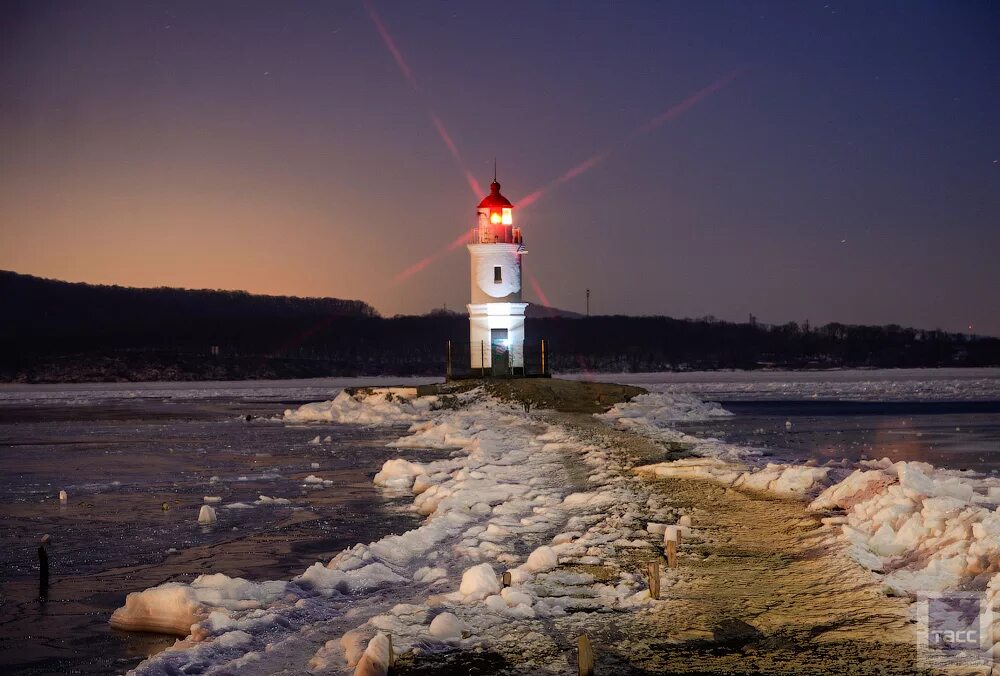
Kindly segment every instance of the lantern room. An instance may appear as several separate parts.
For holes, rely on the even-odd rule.
[[[500,193],[500,184],[494,179],[490,186],[491,192],[478,205],[478,225],[475,235],[475,243],[487,244],[500,243],[509,243],[518,244],[522,243],[520,228],[513,226],[513,206],[509,200]]]

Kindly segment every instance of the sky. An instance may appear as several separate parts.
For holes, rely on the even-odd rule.
[[[469,257],[458,238],[475,223],[475,207],[492,178],[493,160],[529,250],[524,259],[525,299],[582,312],[589,287],[592,314],[655,314],[776,323],[890,323],[1000,336],[1000,4],[987,2],[686,2],[470,1],[126,2],[32,0],[0,4],[0,268],[64,280],[142,286],[243,289],[251,292],[363,299],[387,315],[464,308],[469,292]]]

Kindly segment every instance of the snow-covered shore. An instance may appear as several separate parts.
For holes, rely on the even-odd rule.
[[[363,658],[365,646],[381,632],[391,634],[394,653],[417,655],[507,643],[520,654],[546,654],[545,639],[532,624],[572,612],[640,608],[651,604],[644,578],[621,567],[618,555],[628,551],[653,557],[663,533],[648,524],[677,521],[678,514],[623,471],[612,449],[583,441],[559,425],[548,424],[473,390],[450,402],[436,396],[418,397],[414,389],[403,388],[354,394],[343,392],[333,400],[286,411],[284,419],[296,423],[315,421],[377,425],[410,423],[410,433],[392,444],[403,452],[409,447],[451,449],[451,457],[427,463],[412,462],[403,457],[386,462],[374,481],[387,489],[411,491],[414,510],[426,518],[419,528],[345,550],[329,561],[319,561],[291,580],[259,583],[207,574],[188,584],[171,583],[131,595],[112,618],[112,625],[124,629],[170,631],[187,637],[172,648],[139,665],[137,674],[177,673],[201,664],[208,670],[265,673],[278,670],[350,673]],[[669,586],[673,571],[663,571],[663,586]],[[510,572],[510,585],[500,584],[503,571]]]
[[[137,674],[177,673],[200,666],[204,671],[353,673],[359,663],[373,669],[386,660],[388,634],[395,655],[423,655],[488,646],[523,656],[548,655],[538,672],[564,673],[570,665],[553,658],[552,644],[538,625],[577,611],[639,612],[663,601],[650,600],[645,581],[621,560],[658,556],[663,524],[677,523],[680,515],[666,498],[632,475],[616,449],[472,391],[455,402],[435,396],[417,397],[414,388],[350,394],[285,412],[286,421],[410,425],[408,434],[392,443],[404,457],[407,448],[449,449],[450,458],[420,464],[402,457],[386,462],[374,479],[377,485],[413,493],[413,509],[426,519],[418,529],[347,549],[329,561],[316,563],[291,580],[256,583],[219,575],[201,576],[189,584],[172,583],[133,594],[112,619],[112,625],[129,630],[153,629],[187,636],[172,648],[140,664]],[[698,456],[635,468],[636,474],[713,481],[739,490],[762,491],[804,501],[823,518],[831,545],[839,545],[896,591],[914,594],[945,589],[1000,587],[995,561],[1000,559],[1000,480],[937,469],[923,463],[863,462],[856,466],[767,465],[755,451],[674,431],[672,423],[728,415],[722,408],[682,393],[662,392],[638,397],[597,417],[605,424],[658,441],[686,444]],[[661,587],[671,589],[679,572],[662,569]],[[510,571],[510,586],[502,587],[500,573]]]
[[[969,471],[940,469],[923,462],[892,462],[888,459],[830,463],[824,466],[766,463],[751,449],[738,448],[713,440],[696,439],[685,435],[680,439],[694,443],[696,457],[638,467],[635,472],[654,476],[705,480],[737,489],[763,492],[807,502],[809,510],[817,514],[859,564],[880,575],[888,591],[916,598],[944,592],[985,590],[991,602],[1000,589],[1000,478]],[[617,407],[605,416],[615,423],[651,437],[673,439],[680,433],[670,428],[670,419],[648,414],[653,400],[675,396],[668,393],[655,393]],[[1000,644],[984,633],[985,647],[1000,655]]]

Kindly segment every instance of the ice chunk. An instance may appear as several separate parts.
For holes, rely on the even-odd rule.
[[[127,595],[125,605],[114,611],[110,620],[111,627],[125,631],[142,631],[183,636],[188,636],[191,630],[191,626],[205,617],[208,613],[198,600],[195,590],[188,585],[177,583],[167,583],[141,592],[134,592]]]
[[[375,476],[373,480],[375,485],[392,488],[410,488],[413,484],[416,476],[427,473],[425,467],[419,464],[410,462],[401,458],[397,458],[386,461],[381,469]]]
[[[543,572],[554,569],[558,564],[557,556],[554,550],[546,544],[534,550],[529,556],[526,562],[522,567],[527,570],[534,573]]]
[[[198,518],[198,522],[201,524],[211,524],[216,522],[217,520],[216,512],[214,508],[206,504],[201,507]]]
[[[463,574],[459,591],[463,596],[483,598],[488,595],[498,593],[501,588],[496,573],[489,563],[482,563],[466,570]]]
[[[380,632],[372,638],[360,659],[355,669],[354,676],[386,676],[391,665],[393,657],[391,645],[387,636]]]
[[[318,435],[311,439],[308,443],[308,444],[313,445],[318,445],[321,443],[321,439],[319,435]]]
[[[447,641],[448,640],[461,639],[464,626],[462,622],[453,614],[449,612],[445,612],[436,616],[432,621],[429,628],[429,633],[436,638]]]
[[[68,502],[68,496],[67,491],[63,490],[59,490],[59,499],[60,503],[65,504]]]

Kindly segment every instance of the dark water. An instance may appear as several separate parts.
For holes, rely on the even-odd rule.
[[[735,414],[730,418],[719,418],[707,422],[678,424],[678,428],[695,435],[717,437],[736,444],[766,448],[776,460],[792,462],[889,458],[893,461],[916,460],[928,462],[938,467],[989,472],[1000,472],[1000,401],[956,402],[877,402],[794,400],[790,401],[720,401],[721,406]]]
[[[219,399],[91,402],[85,405],[0,406],[0,605],[0,671],[7,673],[114,673],[124,671],[173,641],[170,637],[128,635],[109,630],[109,614],[124,602],[125,594],[171,580],[189,581],[198,574],[219,572],[251,579],[285,579],[349,546],[415,527],[418,519],[404,508],[410,501],[385,495],[371,485],[371,476],[397,452],[384,446],[403,431],[338,425],[289,426],[267,419],[297,402]],[[206,527],[196,522],[205,495],[222,497],[222,504],[253,503],[262,495],[290,499],[291,505],[263,505],[231,510],[216,504],[218,523]],[[39,598],[37,552],[39,537],[46,533],[53,537],[49,546],[51,585],[46,599]],[[311,473],[334,482],[322,489],[303,489],[302,480]],[[61,488],[70,493],[67,505],[60,505],[57,496]],[[330,442],[310,443],[317,435],[332,437]],[[263,416],[247,423],[245,415]]]

